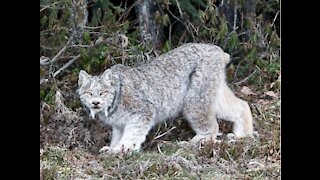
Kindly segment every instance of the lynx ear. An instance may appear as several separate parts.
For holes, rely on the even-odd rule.
[[[226,64],[228,64],[230,61],[230,55],[228,53],[224,53],[223,56],[225,63]]]
[[[105,70],[103,74],[101,75],[101,79],[102,83],[104,83],[106,85],[113,85],[118,81],[118,77],[115,73],[114,75],[110,69],[106,69],[108,70]]]
[[[112,70],[108,69],[106,70],[105,70],[101,76],[101,79],[105,79],[110,77],[111,75],[111,71]]]
[[[78,85],[80,88],[82,85],[82,84],[89,80],[91,76],[83,70],[81,70],[79,74]]]

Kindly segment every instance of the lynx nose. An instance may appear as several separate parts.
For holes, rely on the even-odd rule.
[[[95,105],[99,105],[101,103],[98,101],[93,101],[92,104]]]

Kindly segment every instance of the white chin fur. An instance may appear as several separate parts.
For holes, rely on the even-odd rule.
[[[91,116],[94,120],[97,112],[98,111],[93,110],[90,110],[90,111]]]

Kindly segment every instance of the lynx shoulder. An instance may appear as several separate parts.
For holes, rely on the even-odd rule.
[[[78,83],[79,87],[78,91],[82,104],[89,110],[90,114],[93,118],[97,118],[112,126],[112,136],[110,145],[102,148],[101,151],[108,151],[114,153],[125,151],[140,150],[141,146],[150,130],[155,124],[169,118],[174,118],[181,114],[197,134],[191,139],[191,143],[197,143],[209,140],[215,140],[218,132],[218,126],[217,119],[221,119],[234,122],[233,133],[238,137],[243,137],[252,134],[253,130],[252,115],[248,103],[236,97],[226,84],[225,77],[225,67],[229,60],[229,55],[223,51],[220,47],[208,44],[188,43],[156,58],[149,63],[134,67],[128,67],[121,65],[115,65],[108,69],[100,76],[93,76],[88,74],[84,71],[80,71]]]

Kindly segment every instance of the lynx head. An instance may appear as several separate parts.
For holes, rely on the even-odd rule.
[[[85,71],[81,70],[79,74],[78,85],[79,87],[78,92],[80,96],[80,100],[85,107],[89,109],[92,118],[95,118],[96,114],[101,111],[105,113],[106,117],[108,117],[109,111],[114,108],[114,102],[120,86],[119,77],[112,73],[110,69],[108,69],[100,76],[92,76],[86,73]]]

